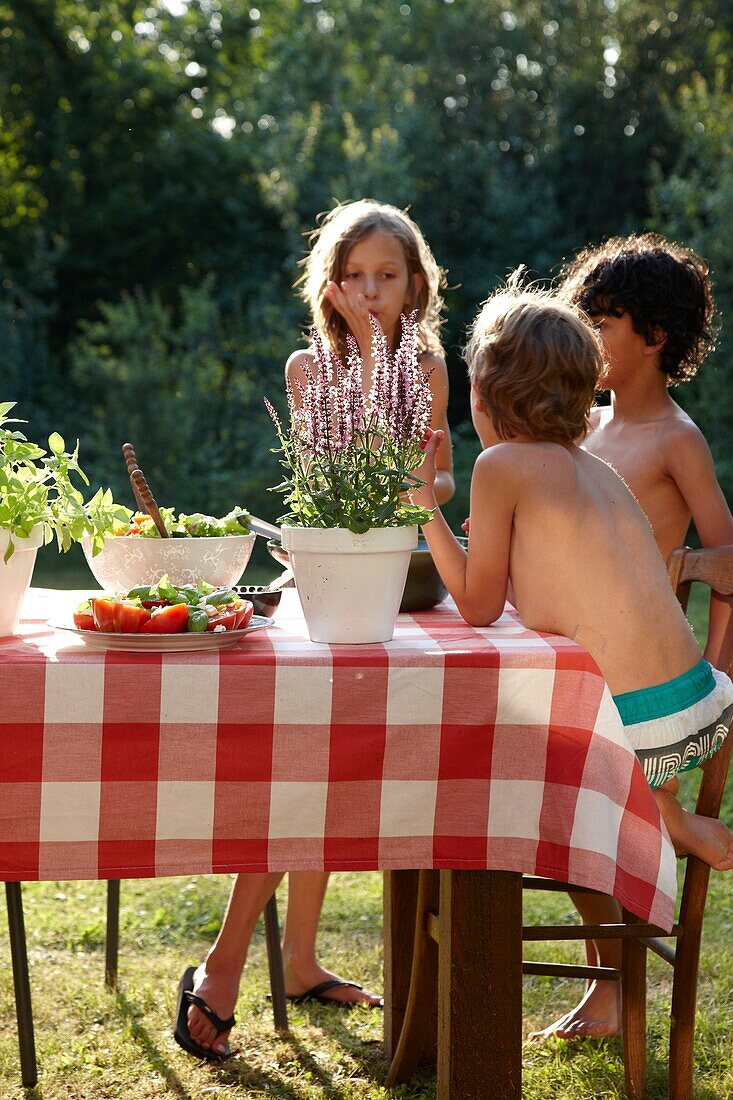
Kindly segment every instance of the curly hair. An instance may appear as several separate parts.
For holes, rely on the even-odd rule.
[[[715,312],[707,264],[698,254],[684,247],[667,241],[653,232],[610,239],[599,246],[583,249],[561,272],[562,282],[557,291],[561,299],[584,310],[592,318],[602,313],[618,316],[628,312],[635,331],[650,345],[660,342],[660,333],[666,337],[660,353],[659,365],[670,386],[691,379],[715,344]]]
[[[600,342],[593,328],[578,311],[558,301],[557,297],[548,291],[520,288],[518,271],[505,286],[486,301],[471,328],[469,341],[464,353],[471,378],[499,437],[529,436],[533,439],[568,444],[581,440],[588,431],[588,414],[604,368]]]
[[[417,273],[422,276],[422,286],[408,306],[417,311],[419,350],[442,353],[440,337],[442,301],[440,292],[446,285],[444,272],[437,264],[417,224],[403,210],[368,198],[340,204],[319,218],[319,225],[309,236],[310,252],[301,263],[305,269],[295,285],[301,287],[301,296],[309,307],[317,331],[332,349],[343,356],[346,351],[346,337],[348,330],[345,320],[323,295],[329,281],[341,282],[349,251],[373,232],[380,230],[396,238],[403,250],[410,278]]]

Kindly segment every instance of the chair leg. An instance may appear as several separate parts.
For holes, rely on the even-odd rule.
[[[685,933],[678,940],[675,959],[672,997],[669,1064],[669,1100],[691,1100],[693,1089],[693,1056],[697,986],[704,903],[710,871],[710,867],[689,856],[680,920]]]
[[[106,927],[105,946],[105,984],[111,989],[115,989],[117,985],[118,965],[119,929],[120,880],[108,880],[107,887]]]
[[[9,934],[14,984],[22,1081],[24,1087],[31,1088],[37,1084],[38,1079],[30,987],[28,969],[26,941],[22,902],[22,891],[20,882],[6,882],[6,891]]]
[[[287,1005],[285,991],[284,973],[276,897],[274,892],[264,909],[265,932],[274,1020],[275,1029],[284,1031],[288,1030]]]
[[[629,1100],[643,1100],[646,1095],[646,972],[647,948],[640,940],[625,937],[622,942],[621,980],[623,1051],[626,1093]],[[624,919],[628,924],[637,921],[636,917],[624,910]]]

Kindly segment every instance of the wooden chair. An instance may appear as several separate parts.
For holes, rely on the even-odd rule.
[[[33,1088],[38,1081],[25,930],[22,903],[22,887],[20,882],[6,882],[6,889],[9,935],[13,973],[22,1081],[26,1088]],[[276,898],[273,894],[264,911],[265,933],[275,1029],[287,1031],[288,1025],[284,976]],[[109,880],[107,891],[107,917],[105,947],[105,983],[111,988],[116,988],[118,967],[120,880]]]
[[[688,856],[677,921],[670,934],[641,922],[625,910],[621,925],[583,926],[525,926],[523,939],[533,940],[620,938],[623,944],[621,969],[524,962],[523,973],[621,980],[624,1066],[627,1096],[633,1100],[641,1100],[646,1094],[646,951],[651,950],[673,967],[669,1067],[669,1100],[692,1100],[695,1013],[701,934],[711,867],[695,857]],[[698,550],[682,547],[669,555],[668,575],[682,607],[686,611],[692,582],[700,582],[723,596],[733,595],[733,546]],[[733,721],[724,745],[703,771],[695,809],[697,815],[718,818],[733,750]],[[713,663],[733,675],[733,623],[729,625]],[[567,884],[525,877],[524,888],[567,891]],[[670,946],[664,939],[677,940]]]
[[[627,1095],[632,1100],[643,1100],[646,1087],[646,953],[650,949],[674,967],[669,1066],[670,1100],[692,1100],[692,1063],[697,982],[701,936],[710,867],[695,857],[688,857],[678,919],[671,933],[642,922],[625,910],[622,923],[611,925],[524,926],[524,941],[606,939],[622,939],[622,965],[616,968],[524,961],[522,973],[621,981],[624,1065]],[[412,972],[405,1017],[386,1083],[389,1087],[409,1079],[422,1059],[429,1060],[435,1041],[435,1020],[419,1006],[434,1002],[437,965],[436,945],[440,932],[436,872],[422,871],[419,879]],[[668,563],[669,577],[682,607],[686,611],[692,582],[701,582],[722,595],[733,595],[733,546],[695,551],[684,547],[673,552]],[[723,746],[703,771],[695,812],[707,817],[718,817],[733,747],[733,728]],[[525,875],[523,888],[568,892],[568,884]],[[721,644],[719,657],[729,673],[733,672],[730,655],[733,644],[733,622]],[[676,949],[664,942],[664,938],[676,939]],[[574,886],[573,892],[594,893]]]

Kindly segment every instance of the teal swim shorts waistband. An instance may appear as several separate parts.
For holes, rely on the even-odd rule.
[[[686,672],[664,683],[635,691],[620,694],[613,697],[624,726],[652,720],[674,714],[694,705],[715,689],[716,683],[710,664],[706,660],[701,660]]]

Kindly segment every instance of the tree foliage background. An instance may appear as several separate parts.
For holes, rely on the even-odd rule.
[[[445,333],[459,487],[450,518],[461,522],[475,446],[468,420],[468,391],[458,349],[478,303],[520,262],[546,280],[576,248],[610,235],[651,228],[699,249],[711,262],[723,328],[718,349],[693,383],[675,392],[708,435],[726,493],[733,497],[733,342],[730,335],[733,277],[727,251],[733,232],[733,6],[726,0],[259,0],[259,8],[238,0],[0,0],[0,392],[29,422],[28,434],[42,442],[51,429],[80,439],[84,467],[130,502],[119,445],[131,439],[161,503],[224,512],[237,502],[266,517],[276,515],[279,502],[265,491],[278,477],[262,395],[280,400],[284,359],[301,341],[309,320],[292,287],[317,215],[339,200],[369,196],[411,208],[449,279]]]

